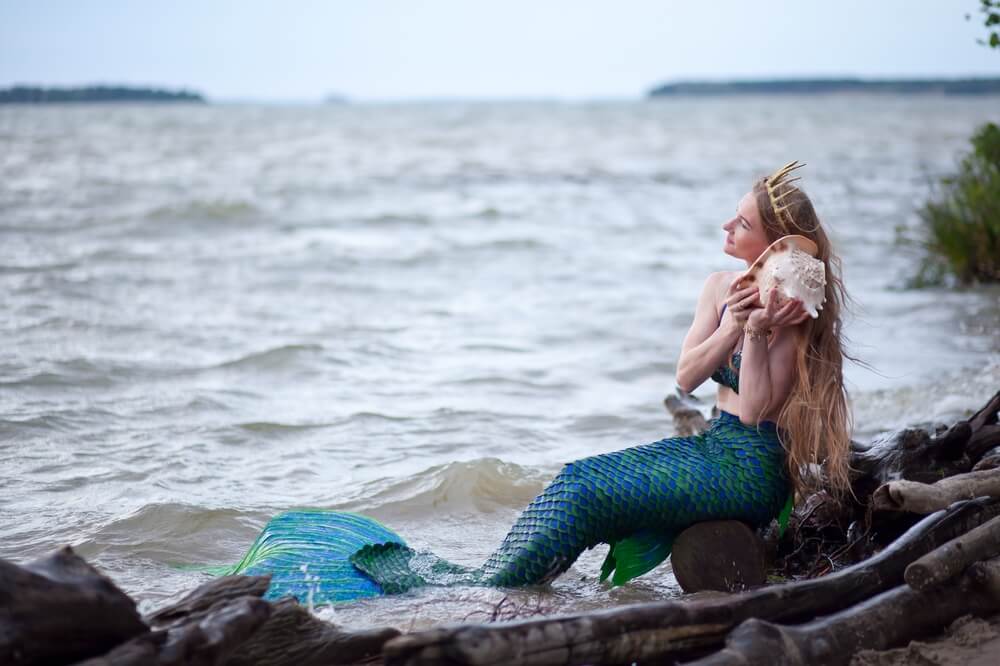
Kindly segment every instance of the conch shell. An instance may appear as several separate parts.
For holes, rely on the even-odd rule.
[[[812,318],[817,318],[824,302],[826,279],[824,262],[815,258],[818,248],[815,242],[801,235],[787,235],[771,244],[738,280],[737,288],[743,288],[757,283],[761,300],[765,307],[773,286],[778,286],[779,307],[787,299],[799,299]]]

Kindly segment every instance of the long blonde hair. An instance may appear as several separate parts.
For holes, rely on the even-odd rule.
[[[802,496],[823,486],[837,498],[842,498],[850,489],[849,467],[850,443],[853,421],[843,377],[843,359],[861,362],[844,351],[841,311],[850,299],[843,284],[841,260],[832,251],[831,243],[808,197],[798,187],[782,184],[775,187],[775,194],[784,196],[780,203],[788,211],[780,215],[775,214],[764,180],[760,179],[752,187],[765,231],[771,243],[786,234],[800,234],[812,240],[819,246],[817,258],[823,261],[826,271],[825,301],[817,319],[808,318],[794,329],[796,337],[795,379],[789,396],[779,414],[777,422],[787,456],[788,473],[794,488]],[[812,470],[814,465],[821,465],[822,477],[818,478]]]

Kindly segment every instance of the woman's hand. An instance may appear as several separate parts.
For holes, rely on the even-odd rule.
[[[790,299],[780,306],[777,305],[779,300],[777,287],[773,287],[769,294],[767,306],[758,308],[749,313],[748,322],[752,328],[769,330],[786,326],[794,326],[804,321],[810,315],[804,308],[800,299]]]
[[[755,285],[741,289],[736,288],[738,278],[729,285],[725,300],[727,309],[736,323],[740,328],[744,327],[752,311],[755,307],[760,308],[759,288]]]

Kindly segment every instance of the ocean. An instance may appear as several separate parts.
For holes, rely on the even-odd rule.
[[[918,209],[957,164],[978,124],[997,119],[997,97],[834,95],[585,102],[444,102],[315,106],[171,105],[0,106],[0,557],[24,562],[68,543],[151,609],[208,579],[197,567],[237,562],[269,517],[292,507],[325,507],[366,513],[393,528],[411,543],[462,564],[478,565],[492,552],[522,509],[566,461],[670,437],[675,429],[661,401],[674,390],[675,363],[702,284],[709,272],[743,266],[723,253],[724,224],[753,180],[796,158],[808,164],[800,173],[844,264],[844,281],[856,304],[844,320],[850,351],[873,367],[845,366],[859,441],[907,424],[963,419],[1000,387],[1000,288],[990,287],[907,289],[919,253],[894,239],[919,227]],[[348,626],[390,625],[411,629],[501,613],[566,612],[680,595],[668,564],[622,588],[609,590],[595,581],[606,548],[592,549],[548,589],[429,589],[321,610],[321,615]],[[711,405],[716,387],[709,381],[695,393]]]

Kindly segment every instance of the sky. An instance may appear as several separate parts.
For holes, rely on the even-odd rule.
[[[549,99],[636,98],[657,84],[681,80],[717,80],[814,76],[905,77],[1000,76],[1000,52],[975,43],[987,34],[978,13],[979,0],[685,0],[380,0],[272,1],[172,0],[168,2],[105,0],[0,0],[0,86],[120,84],[196,89],[214,100],[310,101],[335,93],[357,100],[544,98]]]

